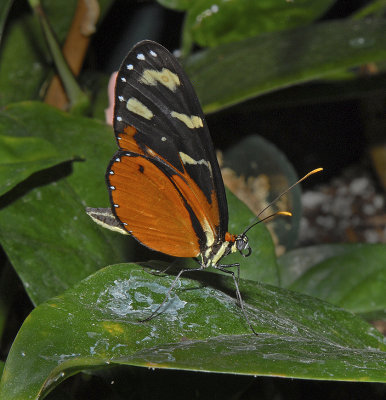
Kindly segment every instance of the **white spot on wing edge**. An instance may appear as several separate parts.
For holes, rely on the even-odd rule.
[[[203,123],[202,119],[198,116],[193,115],[189,116],[185,114],[179,113],[175,111],[172,111],[171,114],[172,117],[177,119],[184,123],[187,127],[191,129],[203,127]]]
[[[157,53],[152,50],[149,51],[150,55],[152,55],[153,57],[157,57]]]
[[[132,64],[129,64],[125,67],[129,70],[133,70],[133,68],[134,68]]]
[[[153,112],[137,99],[133,97],[131,97],[127,102],[126,107],[128,110],[148,120],[153,119]]]
[[[138,53],[136,58],[139,60],[145,60],[145,57],[143,53]]]

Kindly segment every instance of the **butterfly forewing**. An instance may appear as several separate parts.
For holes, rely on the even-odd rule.
[[[107,175],[110,191],[112,202],[118,205],[114,211],[127,230],[132,230],[134,236],[148,247],[171,254],[147,242],[145,233],[140,240],[139,228],[133,230],[130,224],[144,223],[142,230],[146,230],[147,221],[137,215],[136,222],[127,217],[133,206],[142,208],[143,215],[152,215],[156,220],[161,207],[165,215],[170,212],[168,230],[179,229],[184,223],[171,221],[179,219],[189,221],[187,245],[191,247],[191,253],[196,251],[196,243],[192,244],[191,237],[194,233],[200,241],[200,247],[212,235],[217,239],[224,240],[228,222],[228,214],[224,187],[208,129],[199,103],[193,88],[177,60],[162,46],[149,40],[136,45],[127,56],[119,71],[116,84],[114,118],[114,129],[120,149],[130,155],[130,165],[136,165],[137,171],[143,171],[121,176],[117,181],[117,175],[112,178],[116,161],[112,160]],[[157,176],[157,190],[147,190],[148,181],[153,175]],[[152,228],[159,232],[161,242],[165,233],[161,225],[153,223]],[[134,201],[135,192],[146,193],[140,201]],[[179,207],[182,203],[186,211],[173,211],[173,204]],[[171,192],[170,198],[162,195],[164,186]],[[130,203],[123,204],[127,196],[130,196]],[[131,191],[129,195],[122,195],[122,192]],[[147,163],[144,173],[142,163]],[[139,178],[146,176],[143,181]]]

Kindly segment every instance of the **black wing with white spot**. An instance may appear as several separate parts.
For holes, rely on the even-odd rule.
[[[228,228],[228,211],[224,186],[208,128],[199,102],[193,87],[179,63],[169,51],[159,44],[151,41],[142,41],[133,48],[121,65],[117,78],[115,92],[114,129],[120,149],[144,156],[150,160],[154,159],[155,165],[159,165],[160,161],[172,165],[181,176],[188,175],[191,180],[195,182],[204,195],[210,207],[214,197],[217,201],[214,212],[218,213],[219,224],[217,233],[222,240]]]

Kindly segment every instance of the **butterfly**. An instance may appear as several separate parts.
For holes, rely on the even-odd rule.
[[[198,262],[198,267],[188,271],[205,269],[211,267],[230,274],[234,280],[238,302],[251,329],[255,333],[246,313],[238,286],[239,264],[223,264],[222,259],[231,253],[238,252],[247,258],[252,252],[246,233],[250,226],[243,233],[236,235],[228,232],[228,208],[224,185],[207,124],[194,88],[177,60],[166,48],[155,42],[146,40],[135,45],[123,61],[116,79],[113,125],[116,139],[119,149],[110,161],[106,173],[106,181],[110,197],[112,214],[101,209],[88,209],[88,213],[98,222],[113,229],[122,230],[131,235],[141,244],[153,250],[176,257],[194,257]],[[187,269],[181,269],[168,293],[181,275]],[[238,271],[237,279],[234,272],[230,267],[236,267]]]

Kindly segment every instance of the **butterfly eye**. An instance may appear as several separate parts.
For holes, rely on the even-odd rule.
[[[251,247],[249,245],[248,237],[245,235],[238,235],[236,239],[236,247],[237,249],[243,257],[247,257],[251,255],[252,251]],[[249,251],[246,253],[242,252],[245,250]]]

